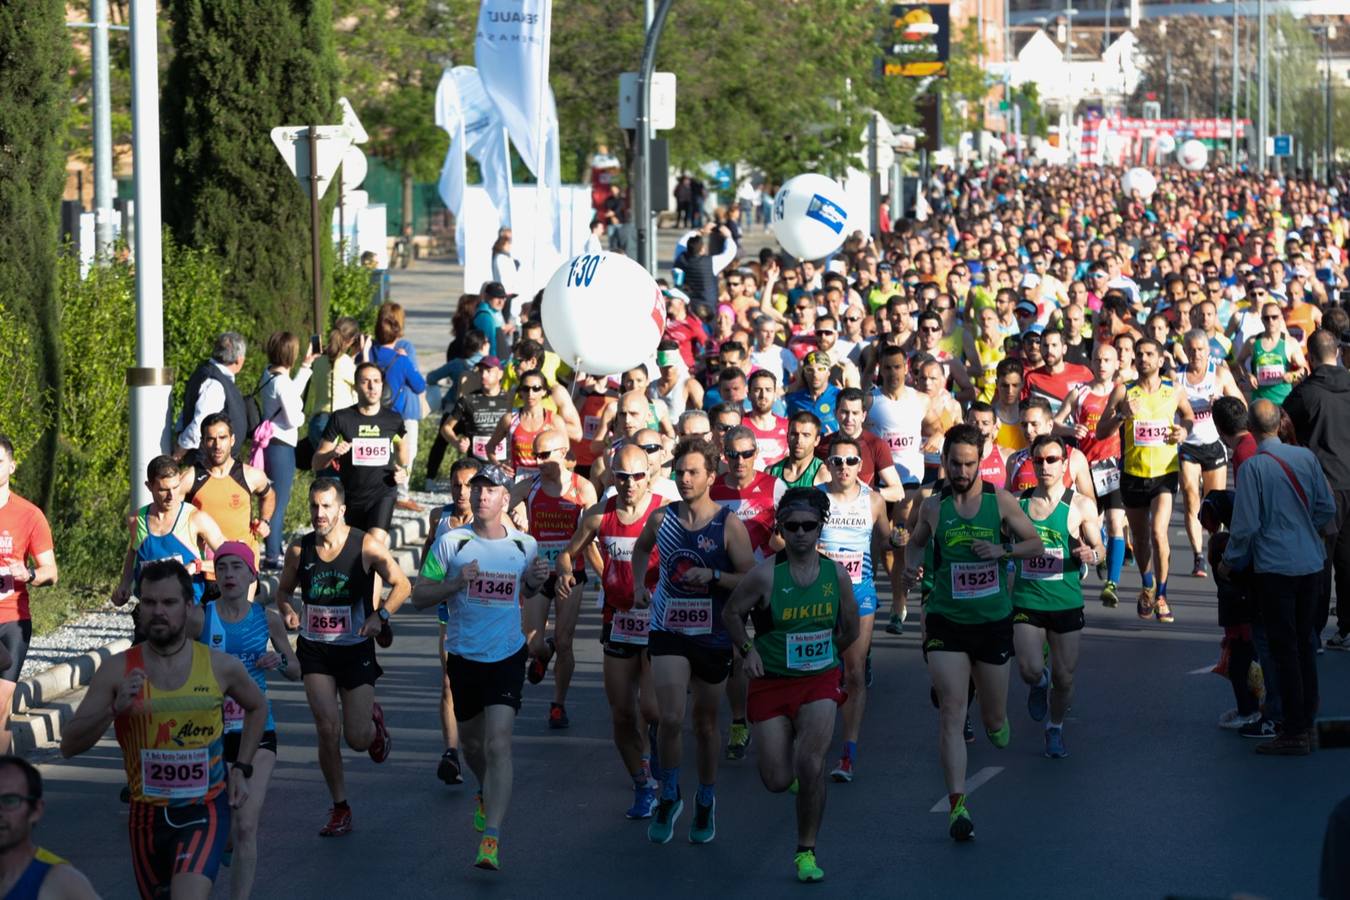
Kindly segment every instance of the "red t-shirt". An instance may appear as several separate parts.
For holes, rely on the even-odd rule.
[[[750,484],[742,490],[728,484],[729,474],[720,476],[714,481],[709,490],[710,498],[727,508],[737,516],[746,527],[756,559],[761,560],[769,555],[769,545],[774,533],[775,499],[777,479],[763,472],[755,472]]]
[[[764,469],[784,458],[788,453],[787,434],[788,420],[784,417],[774,415],[773,424],[769,429],[760,429],[751,416],[746,416],[742,423],[754,433],[758,452],[758,467]]]
[[[1240,438],[1234,451],[1233,458],[1235,474],[1245,462],[1258,452],[1258,444],[1252,434],[1248,433]]]
[[[50,527],[42,511],[32,503],[11,492],[8,501],[0,510],[0,624],[31,619],[27,584],[15,584],[8,575],[7,563],[10,558],[16,558],[25,566],[30,558],[35,562],[38,555],[54,549]]]
[[[705,344],[709,341],[708,334],[701,321],[693,315],[686,315],[685,320],[667,319],[664,337],[678,343],[681,356],[687,367],[692,370],[695,361],[694,342]]]
[[[858,477],[859,482],[877,489],[880,485],[879,472],[887,468],[895,469],[893,457],[888,444],[871,432],[864,430],[859,437],[861,462]],[[822,439],[815,455],[824,461],[829,455],[829,441]]]
[[[1091,371],[1086,367],[1078,364],[1065,362],[1063,372],[1054,375],[1044,367],[1034,369],[1025,374],[1022,396],[1024,400],[1032,396],[1040,396],[1049,400],[1053,414],[1057,414],[1061,405],[1073,389],[1079,385],[1089,383],[1094,379]]]

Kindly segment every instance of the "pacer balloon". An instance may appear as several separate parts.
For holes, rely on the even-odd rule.
[[[817,260],[829,255],[840,247],[848,234],[849,214],[846,207],[846,197],[842,186],[824,175],[809,173],[791,178],[782,185],[774,200],[772,230],[780,244],[789,254],[800,259]]]
[[[654,355],[666,326],[665,300],[652,276],[637,262],[622,254],[602,252],[575,257],[562,265],[551,278],[544,290],[541,315],[545,336],[555,352],[569,366],[592,375],[612,375],[640,365]]]

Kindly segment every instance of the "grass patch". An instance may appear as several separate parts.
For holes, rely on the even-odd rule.
[[[46,635],[56,630],[72,618],[103,607],[111,595],[114,585],[69,585],[59,582],[56,586],[35,588],[30,591],[30,606],[34,636]]]

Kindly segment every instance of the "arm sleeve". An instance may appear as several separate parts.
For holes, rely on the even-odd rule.
[[[422,393],[426,390],[427,384],[426,380],[420,372],[412,356],[403,357],[404,363],[404,376],[405,382],[410,390],[415,393]]]
[[[208,378],[201,384],[192,418],[185,427],[178,440],[179,446],[186,449],[193,449],[199,447],[202,421],[208,416],[223,410],[225,405],[225,393],[222,385],[213,378]]]

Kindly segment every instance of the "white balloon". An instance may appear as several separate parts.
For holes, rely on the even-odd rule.
[[[1126,171],[1121,181],[1122,191],[1129,197],[1134,197],[1136,192],[1144,200],[1149,200],[1156,190],[1157,184],[1156,178],[1147,168],[1135,167]]]
[[[1190,139],[1181,144],[1177,152],[1177,160],[1184,169],[1194,172],[1203,170],[1206,166],[1208,161],[1208,149],[1204,143],[1196,139]]]
[[[620,373],[642,364],[654,355],[666,326],[666,303],[656,282],[640,264],[625,255],[603,252],[575,257],[562,265],[553,275],[544,290],[541,317],[546,339],[561,359],[575,369],[600,376]]]
[[[1158,153],[1163,154],[1170,154],[1176,149],[1177,145],[1175,137],[1170,133],[1163,132],[1157,135],[1155,139],[1155,147]]]
[[[829,255],[839,248],[848,235],[849,215],[846,204],[847,198],[841,185],[824,175],[808,173],[791,178],[782,185],[774,200],[772,230],[783,249],[798,259],[817,260]]]

